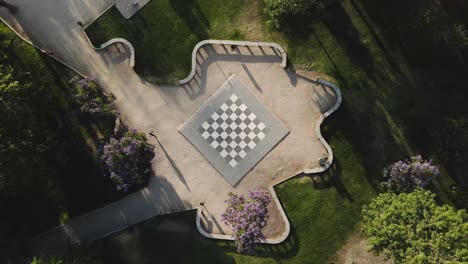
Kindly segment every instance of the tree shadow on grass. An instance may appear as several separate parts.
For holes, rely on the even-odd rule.
[[[342,169],[340,163],[338,159],[334,159],[333,163],[329,169],[323,173],[316,175],[310,177],[313,183],[314,188],[319,189],[324,189],[334,187],[337,191],[341,198],[347,198],[350,202],[354,202],[354,200],[340,178],[341,178],[342,174]]]
[[[324,15],[322,19],[323,23],[345,51],[353,63],[362,67],[368,72],[373,72],[374,68],[374,62],[371,54],[367,47],[363,45],[358,32],[354,26],[349,16],[338,1],[335,1],[326,11],[326,15]]]
[[[170,0],[170,4],[175,11],[184,22],[191,32],[192,32],[200,39],[208,39],[208,31],[211,26],[209,21],[204,14],[196,0]]]

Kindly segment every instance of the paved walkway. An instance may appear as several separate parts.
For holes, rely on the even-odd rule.
[[[44,234],[35,241],[34,248],[37,253],[49,253],[60,252],[67,243],[94,240],[157,215],[196,208],[201,201],[206,201],[204,228],[209,232],[218,234],[229,233],[229,228],[218,220],[224,208],[224,200],[228,192],[244,193],[255,187],[267,188],[276,182],[301,172],[305,169],[318,166],[317,159],[325,155],[326,151],[316,136],[314,129],[318,117],[335,103],[335,97],[331,89],[319,85],[300,75],[286,71],[280,67],[281,59],[272,49],[252,48],[239,48],[238,52],[233,52],[220,46],[205,46],[199,53],[200,67],[192,81],[182,86],[155,86],[140,78],[129,66],[128,58],[117,56],[111,52],[112,48],[96,51],[90,45],[77,21],[87,24],[112,4],[113,0],[40,0],[15,0],[18,11],[13,18],[5,8],[0,8],[0,16],[10,25],[43,50],[51,50],[56,57],[85,75],[97,78],[104,88],[116,96],[119,109],[126,124],[144,132],[155,131],[162,145],[162,149],[154,138],[149,139],[156,147],[156,159],[154,165],[155,177],[151,178],[148,187],[96,212],[75,219],[69,223]],[[289,128],[290,133],[269,153],[233,188],[177,130],[233,73]],[[273,238],[284,232],[284,224],[277,208],[272,204],[270,221],[265,231],[266,235]]]

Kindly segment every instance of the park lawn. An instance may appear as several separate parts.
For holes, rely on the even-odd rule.
[[[382,168],[390,163],[419,153],[442,164],[443,175],[434,181],[432,188],[443,202],[464,208],[468,202],[467,196],[450,190],[455,181],[449,176],[463,170],[454,158],[440,152],[446,139],[435,136],[446,122],[468,115],[463,99],[463,85],[468,82],[468,75],[460,73],[465,69],[456,63],[451,51],[431,43],[425,35],[394,31],[391,24],[400,22],[398,12],[385,12],[386,4],[363,0],[348,0],[334,3],[319,16],[315,16],[302,25],[281,32],[271,29],[262,14],[262,0],[252,1],[239,0],[226,2],[217,0],[201,1],[153,0],[129,21],[125,20],[114,7],[86,29],[95,46],[114,37],[124,37],[132,42],[136,49],[136,72],[151,82],[172,82],[186,76],[190,68],[190,55],[195,44],[204,38],[220,38],[274,41],[286,47],[290,60],[296,68],[308,69],[320,72],[334,80],[342,90],[344,97],[344,122],[337,126],[348,134],[356,149],[363,157],[369,174],[378,182]],[[398,5],[407,5],[407,1],[399,0]],[[367,15],[367,10],[372,11],[373,17]],[[400,28],[411,28],[403,24]],[[438,47],[437,51],[432,50],[433,46]]]
[[[41,125],[30,127],[30,133],[36,136],[34,144],[45,144],[42,152],[24,152],[20,154],[26,161],[26,166],[10,163],[2,163],[0,174],[14,178],[12,185],[3,188],[0,194],[0,208],[7,213],[2,217],[1,240],[5,239],[9,240],[9,246],[13,246],[18,240],[27,239],[36,234],[64,222],[71,217],[79,215],[100,207],[120,197],[109,179],[105,178],[97,159],[97,150],[101,139],[113,132],[113,127],[105,120],[74,117],[71,113],[76,110],[69,108],[68,102],[70,95],[67,88],[67,81],[76,74],[67,69],[61,64],[51,59],[19,38],[5,24],[0,24],[0,36],[3,42],[11,44],[2,46],[6,55],[2,60],[2,66],[14,68],[13,78],[22,84],[31,83],[32,88],[42,90],[40,94],[28,95],[34,98],[35,119],[40,121]],[[6,134],[6,140],[23,140],[14,135]],[[17,129],[16,124],[2,124],[2,126],[15,126],[4,131],[13,131]],[[18,116],[18,122],[23,117]],[[19,141],[13,143],[20,145]]]
[[[217,0],[204,1],[200,0],[151,0],[137,15],[126,21],[115,7],[114,7],[86,29],[89,36],[94,46],[98,46],[111,38],[122,37],[130,41],[134,46],[136,53],[136,62],[135,69],[137,73],[152,83],[174,83],[178,80],[186,77],[190,73],[191,53],[196,43],[202,40],[212,38],[217,39],[240,38],[237,22],[248,1],[244,0],[229,1]]]
[[[213,240],[205,238],[196,230],[195,219],[195,211],[174,214],[156,217],[117,234],[92,243],[88,247],[90,254],[105,263],[136,263],[140,264],[153,263],[155,259],[162,263],[279,263],[326,263],[344,243],[347,237],[356,227],[360,219],[360,209],[363,204],[367,204],[376,193],[372,188],[366,176],[365,168],[361,166],[361,157],[357,155],[351,144],[345,136],[337,132],[333,137],[331,143],[336,155],[335,167],[338,173],[341,184],[337,187],[329,182],[330,178],[326,173],[323,177],[324,181],[318,180],[316,185],[307,177],[290,180],[276,187],[277,193],[284,206],[292,227],[290,235],[286,241],[279,245],[259,245],[256,256],[248,256],[235,253],[235,245],[231,242]]]
[[[275,41],[287,48],[289,58],[296,69],[308,69],[320,72],[337,83],[343,94],[344,101],[338,112],[333,115],[323,130],[335,153],[337,170],[343,185],[350,194],[353,202],[341,197],[335,188],[315,189],[305,179],[293,179],[277,187],[277,191],[291,221],[292,229],[290,238],[283,245],[264,248],[260,247],[257,256],[246,256],[235,253],[232,245],[221,242],[216,243],[197,236],[192,216],[185,216],[186,232],[165,231],[164,242],[177,233],[177,241],[185,241],[181,252],[177,242],[160,245],[163,250],[141,250],[142,257],[171,256],[181,262],[187,262],[192,257],[203,262],[273,263],[279,261],[287,263],[324,263],[333,256],[359,221],[361,206],[366,203],[380,190],[379,183],[382,168],[389,163],[420,153],[425,157],[439,160],[438,151],[431,135],[439,120],[446,118],[444,108],[465,114],[459,99],[462,84],[467,83],[466,76],[460,75],[458,69],[448,68],[443,70],[447,63],[442,60],[451,56],[437,56],[429,49],[419,49],[406,43],[402,38],[398,46],[389,34],[389,30],[374,22],[377,18],[368,16],[365,11],[377,8],[365,0],[356,1],[346,0],[330,6],[322,17],[312,18],[306,28],[280,32],[269,29],[261,16],[250,16],[256,36],[244,28],[245,23],[229,23],[222,34],[207,36],[211,38],[223,38],[229,34],[254,40]],[[200,38],[177,44],[176,48],[166,49],[160,46],[170,47],[173,40],[160,41],[154,36],[150,37],[155,28],[129,29],[127,25],[158,20],[158,12],[180,16],[181,12],[163,9],[156,10],[146,7],[130,21],[125,21],[115,10],[111,10],[88,28],[88,32],[95,45],[114,37],[128,38],[136,46],[136,53],[146,54],[137,63],[136,71],[151,81],[167,81],[183,77],[188,72],[190,56],[193,46]],[[466,208],[466,196],[449,191],[454,181],[448,174],[449,169],[442,167],[443,175],[434,181],[431,187],[442,202]],[[140,234],[145,234],[145,228],[158,228],[158,220],[154,220],[101,242],[105,245],[127,238],[130,244],[140,240],[132,233],[141,228]],[[186,17],[198,17],[201,9],[212,26],[218,19],[206,10],[214,10],[220,6],[210,4],[218,1],[196,1],[201,8],[188,9]],[[188,26],[179,23],[180,27],[170,27],[171,38],[179,39],[185,34],[187,39],[196,35],[197,29],[203,25],[191,25],[192,32],[187,35]],[[237,9],[243,12],[236,15],[237,19],[245,19],[247,13],[256,14],[261,13],[262,6],[261,1],[253,1],[248,9]],[[125,263],[126,254],[116,253],[115,263]],[[180,215],[160,217],[169,223],[173,221],[178,222]],[[148,54],[177,58],[155,61]],[[428,58],[432,59],[429,69],[420,67]],[[451,80],[450,89],[442,90],[445,80]],[[153,238],[163,235],[159,232],[151,233],[147,235]],[[162,5],[167,2],[153,0],[154,5]],[[183,17],[175,17],[168,20],[183,21]],[[202,247],[207,256],[198,255]],[[191,247],[198,249],[191,253]],[[165,72],[155,67],[169,70]],[[244,1],[230,1],[240,3]]]

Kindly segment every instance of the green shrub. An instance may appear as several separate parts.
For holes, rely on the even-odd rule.
[[[464,210],[456,210],[448,205],[438,206],[434,199],[435,195],[428,191],[417,190],[411,193],[396,194],[392,193],[383,193],[373,200],[370,205],[364,207],[362,212],[363,216],[363,231],[369,238],[369,244],[374,252],[383,254],[394,259],[396,263],[466,263],[468,259],[468,216]]]

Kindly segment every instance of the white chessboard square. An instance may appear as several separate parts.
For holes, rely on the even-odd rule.
[[[239,135],[240,138],[243,139],[246,137],[247,137],[247,135],[243,130]]]
[[[235,148],[238,144],[234,141],[231,141],[231,143],[229,143],[229,145],[231,148]]]
[[[228,134],[224,131],[223,131],[220,136],[221,136],[222,139],[226,139],[228,136]]]
[[[230,166],[233,167],[235,167],[238,163],[234,160],[236,159],[232,159],[229,163]]]
[[[244,121],[247,117],[248,116],[244,113],[242,113],[239,115],[239,119],[242,121]]]
[[[261,121],[257,127],[261,130],[263,130],[265,128],[265,124],[262,122]]]
[[[220,144],[220,145],[224,150],[228,145],[228,143],[226,141],[222,141]]]
[[[225,113],[224,112],[221,116],[222,121],[223,120],[226,120],[228,117],[229,116]]]
[[[232,104],[230,107],[231,110],[234,111],[238,109],[238,106],[236,104]]]
[[[253,141],[252,141],[248,143],[248,147],[252,149],[254,149],[256,145],[257,144]]]
[[[225,122],[223,122],[220,126],[222,130],[226,130],[228,126],[229,125]]]
[[[237,156],[237,152],[234,150],[233,150],[228,154],[233,158],[235,158]]]
[[[229,98],[232,102],[236,102],[238,98],[234,93],[233,96],[232,94],[230,98]]]
[[[242,159],[243,158],[248,154],[243,150],[242,149],[239,153],[239,155]]]
[[[242,150],[243,149],[247,146],[247,143],[244,141],[241,141],[239,144],[239,148],[240,146]]]
[[[264,139],[266,135],[262,132],[261,132],[256,136],[261,140],[263,140]]]
[[[228,155],[227,151],[223,149],[220,153],[220,155],[224,158]]]

